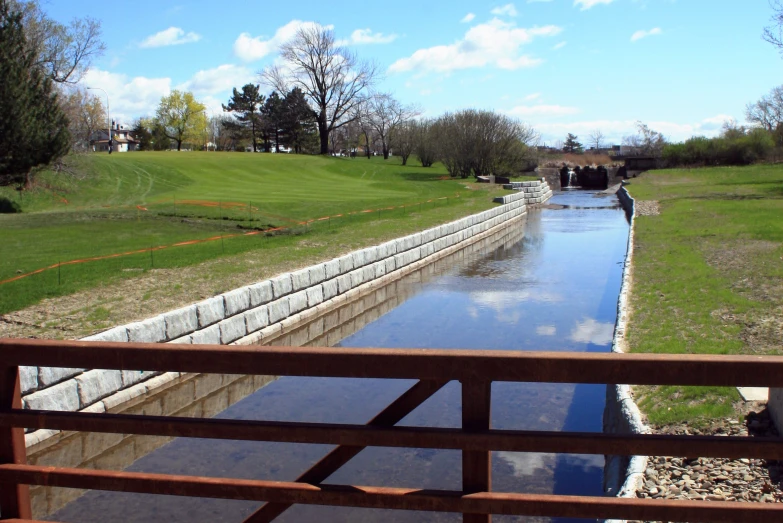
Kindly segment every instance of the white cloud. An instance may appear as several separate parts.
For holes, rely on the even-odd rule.
[[[476,15],[473,13],[467,13],[461,20],[460,22],[463,23],[468,23],[472,21],[475,17]]]
[[[537,99],[541,97],[541,93],[537,92],[538,93],[533,93],[526,96],[524,98],[525,101],[532,101]]]
[[[490,11],[492,15],[500,16],[504,16],[517,17],[518,13],[514,4],[510,3],[508,4],[494,8]]]
[[[560,42],[553,47],[553,50],[557,50],[561,49],[567,45],[567,42],[565,41],[561,42]]]
[[[591,343],[597,345],[608,345],[612,341],[614,329],[613,323],[602,323],[598,322],[594,319],[590,318],[582,322],[579,322],[572,331],[569,340],[579,343]]]
[[[471,27],[460,41],[447,45],[441,45],[417,50],[411,56],[399,59],[388,68],[391,73],[411,71],[430,72],[450,72],[455,70],[491,66],[507,69],[517,69],[539,65],[543,61],[526,55],[520,55],[520,47],[531,42],[537,37],[551,37],[560,33],[563,29],[555,25],[527,28],[520,28],[511,22],[507,22],[494,18],[488,22]]]
[[[601,4],[605,4],[607,5],[613,2],[615,0],[574,0],[574,6],[581,6],[581,11],[587,10],[597,5]]]
[[[100,87],[108,93],[112,119],[117,119],[129,124],[133,118],[145,115],[153,115],[161,97],[169,94],[171,90],[171,78],[163,78],[129,77],[123,74],[113,73],[94,68],[87,72],[81,84],[87,87]],[[103,101],[104,95],[99,90],[97,93]]]
[[[662,34],[662,30],[658,27],[648,30],[639,30],[633,33],[630,41],[633,42],[637,41],[650,36],[658,35]]]
[[[540,336],[554,336],[556,333],[556,327],[552,325],[543,325],[536,328],[536,334]]]
[[[339,45],[348,45],[352,44],[356,45],[367,44],[383,44],[392,42],[399,36],[396,34],[385,35],[381,33],[374,33],[368,28],[365,29],[357,29],[352,32],[349,39],[339,41]]]
[[[298,20],[293,20],[277,29],[273,36],[265,39],[264,36],[253,37],[248,33],[241,33],[235,42],[233,48],[235,55],[244,61],[249,62],[258,60],[276,51],[281,44],[293,38],[301,27],[311,27],[319,25],[313,22],[306,22]],[[334,26],[324,26],[330,29]]]
[[[183,29],[176,27],[171,27],[148,37],[138,45],[143,48],[151,48],[184,44],[196,42],[201,39],[201,35],[193,32],[186,33]]]
[[[575,114],[579,112],[579,108],[556,105],[546,105],[542,104],[538,105],[527,106],[523,105],[517,106],[508,111],[508,113],[514,116],[526,117],[533,116],[561,116]]]
[[[230,90],[234,87],[240,87],[255,80],[255,74],[247,67],[230,64],[226,64],[212,69],[198,71],[192,78],[176,87],[179,89],[191,91],[197,96],[212,95]]]

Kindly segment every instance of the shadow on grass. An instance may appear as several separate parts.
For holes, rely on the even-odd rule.
[[[22,212],[21,206],[16,202],[4,197],[0,197],[0,214],[13,214]]]

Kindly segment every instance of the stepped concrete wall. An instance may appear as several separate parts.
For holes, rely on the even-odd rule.
[[[504,204],[519,200],[523,200],[528,205],[542,204],[552,197],[553,193],[546,180],[543,178],[540,180],[533,181],[513,182],[503,185],[504,189],[519,191],[515,194],[494,198],[495,202]]]
[[[486,235],[492,230],[527,213],[525,192],[518,192],[510,201],[492,209],[378,245],[355,251],[335,259],[253,284],[141,321],[117,327],[83,339],[90,341],[208,344],[244,344],[257,343],[265,338],[276,336],[300,322],[356,297],[374,287],[401,276]],[[24,409],[102,412],[180,377],[178,372],[161,373],[139,370],[70,369],[41,367],[21,367]],[[37,430],[26,435],[26,444],[30,446],[50,437],[59,431]]]

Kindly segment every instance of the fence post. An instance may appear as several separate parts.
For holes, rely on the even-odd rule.
[[[2,485],[0,489],[0,518],[5,519],[19,518],[24,519],[32,519],[29,489],[27,485],[10,483]],[[0,463],[27,464],[25,441],[23,428],[9,427],[1,427],[0,432]],[[0,408],[5,409],[13,408],[18,409],[22,408],[19,366],[2,366],[0,370]]]
[[[462,427],[464,431],[485,431],[490,429],[491,397],[491,381],[481,380],[467,380],[462,382]],[[463,493],[486,492],[491,491],[491,451],[468,451],[462,450],[462,457]],[[463,523],[491,523],[491,514],[469,514],[465,513],[463,517]]]

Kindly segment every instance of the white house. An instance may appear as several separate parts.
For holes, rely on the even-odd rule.
[[[112,122],[111,136],[113,152],[125,152],[138,150],[140,144],[131,133],[131,128],[123,124]],[[90,141],[93,151],[104,152],[108,151],[109,145],[109,137],[107,129],[102,129],[94,132]]]

